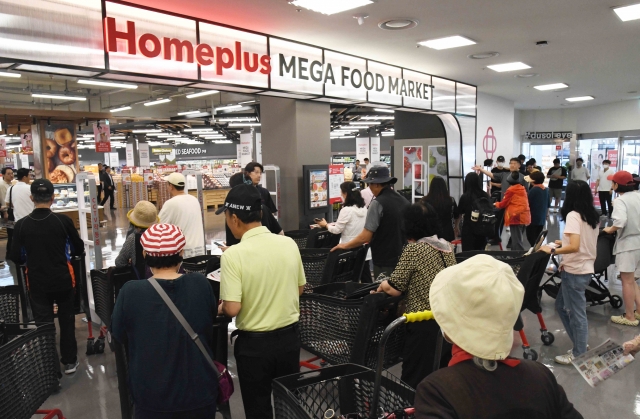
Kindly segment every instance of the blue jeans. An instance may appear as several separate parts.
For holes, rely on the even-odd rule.
[[[586,303],[585,290],[591,279],[591,274],[572,274],[563,270],[561,273],[562,284],[560,288],[560,292],[556,299],[556,308],[567,333],[573,343],[573,355],[578,356],[586,352],[586,348],[588,339],[588,324],[586,312]]]

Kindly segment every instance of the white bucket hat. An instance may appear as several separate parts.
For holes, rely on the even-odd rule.
[[[431,286],[429,296],[433,315],[444,333],[458,346],[473,356],[488,360],[502,360],[508,357],[513,344],[513,330],[523,302],[524,288],[515,275],[510,266],[487,255],[477,255],[459,264],[450,267],[440,272],[435,278]]]

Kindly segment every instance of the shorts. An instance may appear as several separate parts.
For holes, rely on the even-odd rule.
[[[560,202],[562,194],[562,189],[550,188],[549,187],[550,199],[554,199]]]
[[[626,273],[631,272],[635,272],[635,276],[636,278],[640,277],[640,250],[634,250],[630,251],[627,251],[616,254],[616,266],[619,271]]]

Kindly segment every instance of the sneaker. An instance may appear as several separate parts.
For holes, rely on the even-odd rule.
[[[70,364],[66,364],[65,367],[64,373],[68,375],[76,372],[79,365],[79,362],[77,361],[74,363]]]
[[[569,350],[565,355],[561,355],[557,356],[554,358],[555,362],[564,365],[570,365],[572,362],[574,358],[572,351],[573,350]]]
[[[632,321],[627,319],[624,315],[619,315],[621,316],[611,316],[611,321],[614,323],[627,326],[637,326],[640,322],[638,319]],[[637,319],[637,314],[636,317]]]

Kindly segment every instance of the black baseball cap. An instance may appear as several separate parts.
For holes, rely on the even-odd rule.
[[[256,187],[245,184],[241,184],[232,188],[226,197],[224,205],[216,211],[216,216],[226,211],[227,209],[231,209],[235,211],[242,211],[247,212],[258,211],[262,210],[261,197]]]
[[[37,179],[32,182],[30,189],[32,195],[37,194],[54,194],[54,189],[53,184],[49,180],[43,179]]]
[[[496,162],[505,162],[505,160],[504,156],[498,156],[496,160],[498,161]]]

